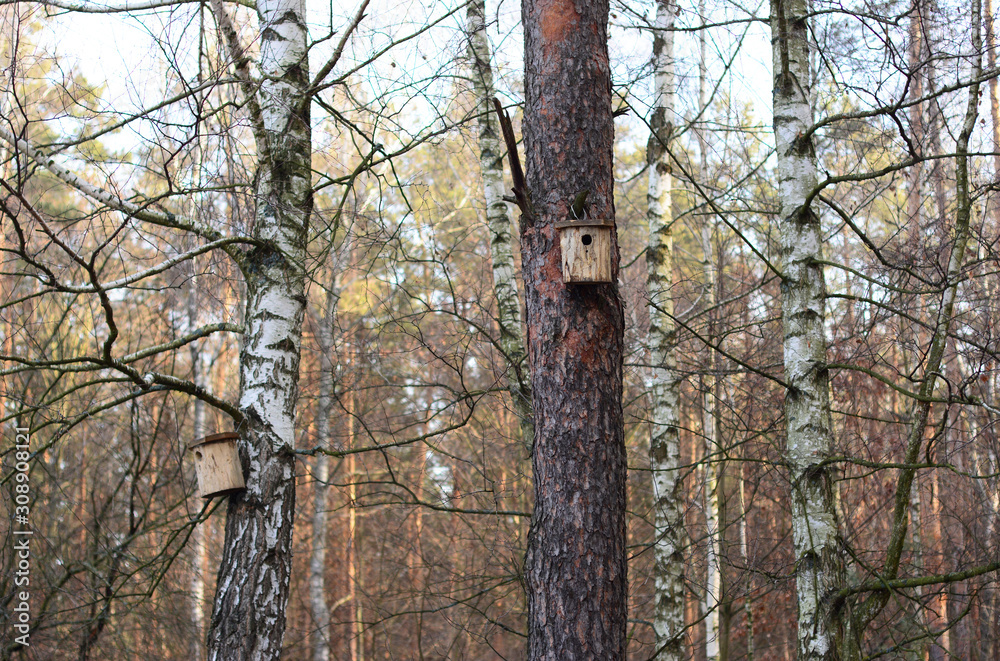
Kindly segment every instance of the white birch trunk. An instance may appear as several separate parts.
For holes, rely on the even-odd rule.
[[[291,543],[295,501],[295,417],[305,296],[306,231],[312,204],[309,105],[305,92],[309,84],[305,0],[261,0],[257,3],[260,31],[260,85],[256,93],[260,111],[260,130],[256,136],[259,168],[255,179],[256,204],[253,234],[260,243],[247,255],[243,267],[246,289],[245,333],[240,359],[241,390],[239,404],[243,417],[239,447],[247,479],[247,489],[229,498],[224,554],[220,566],[209,643],[210,661],[277,660],[281,653],[291,565]]]
[[[706,636],[705,647],[707,661],[719,661],[723,658],[724,638],[721,608],[724,600],[724,587],[721,567],[722,539],[724,525],[722,500],[724,487],[722,477],[724,466],[722,458],[722,449],[719,443],[716,407],[717,387],[715,375],[717,354],[712,347],[708,347],[708,361],[703,379],[702,408],[702,425],[704,440],[705,463],[704,468],[704,504],[706,519],[706,586],[703,603],[704,607]],[[715,306],[716,278],[713,264],[712,231],[706,220],[701,229],[703,260],[704,293],[702,297],[707,309]],[[707,159],[704,155],[706,147],[703,137],[699,137],[702,155],[702,177],[707,173]],[[710,343],[715,343],[714,330],[710,328],[706,335]]]
[[[838,653],[837,627],[824,608],[824,599],[844,583],[831,467],[821,463],[833,453],[824,325],[825,282],[822,267],[822,241],[820,217],[805,202],[817,184],[816,156],[810,132],[813,122],[810,100],[809,45],[807,28],[808,0],[771,0],[774,85],[773,108],[781,215],[782,303],[785,380],[788,385],[785,400],[787,435],[786,453],[792,488],[792,529],[795,554],[798,615],[798,660],[834,660]]]
[[[485,23],[485,0],[472,0],[467,9],[469,55],[473,68],[474,89],[479,111],[479,135],[480,163],[490,241],[491,257],[500,333],[499,345],[509,366],[508,388],[519,423],[520,441],[529,446],[534,438],[529,373],[521,327],[521,316],[513,249],[512,221],[504,199],[502,154],[500,148],[498,119],[492,110],[492,99],[495,94],[490,50]]]
[[[719,557],[719,538],[720,532],[718,512],[719,498],[719,482],[715,464],[710,458],[716,449],[713,441],[705,438],[706,458],[704,492],[704,505],[706,520],[706,582],[703,600],[703,611],[705,615],[705,652],[707,661],[719,661],[720,651],[720,633],[719,620],[722,591]],[[703,411],[705,422],[712,426],[708,419],[711,412]],[[705,395],[703,401],[708,399],[710,395]]]
[[[312,661],[328,661],[330,657],[329,637],[331,621],[331,615],[326,599],[326,584],[325,580],[328,522],[329,455],[318,453],[314,461],[313,492],[314,505],[309,572],[309,597],[312,616]],[[325,314],[319,325],[317,340],[320,357],[320,372],[316,411],[317,446],[327,450],[330,433],[330,419],[333,397],[333,329],[339,295],[338,277],[333,275],[328,289]]]
[[[703,603],[705,627],[705,651],[707,661],[719,661],[724,658],[725,635],[721,609],[724,599],[723,577],[720,563],[721,551],[721,535],[725,525],[722,514],[722,475],[724,468],[721,459],[716,412],[716,351],[708,346],[708,362],[703,379],[702,410],[702,422],[705,463],[704,468],[704,505],[706,520],[706,581]],[[712,310],[716,299],[716,275],[714,267],[713,229],[707,216],[699,227],[703,259],[702,263],[704,308]],[[699,63],[698,108],[700,113],[707,114],[707,45],[705,31],[699,31]],[[700,176],[704,179],[708,177],[708,145],[704,130],[699,126],[694,132],[699,146]],[[700,0],[698,8],[702,23],[706,22],[706,6],[704,0]],[[706,336],[710,345],[715,343],[714,329],[711,324]],[[710,320],[715,313],[709,312]]]
[[[744,608],[746,620],[745,626],[746,632],[746,661],[754,661],[755,647],[754,630],[753,595],[754,585],[754,576],[753,572],[748,572],[747,581],[747,590],[744,600]],[[750,567],[749,547],[748,540],[749,510],[745,497],[745,478],[743,474],[745,468],[740,466],[739,493],[741,513],[739,528],[741,553],[744,560],[744,566]]]
[[[195,634],[192,638],[189,649],[191,661],[199,661],[204,658],[205,650],[205,606],[206,590],[204,573],[207,559],[207,521],[203,521],[195,526],[191,536],[191,578],[190,585],[192,622]],[[187,319],[188,331],[197,328],[197,316],[198,302],[197,279],[194,274],[195,261],[191,260],[192,271],[187,300]],[[196,386],[203,388],[205,384],[201,351],[197,343],[191,343],[189,351],[192,368],[192,379]],[[205,436],[205,401],[195,398],[193,402],[193,415],[192,438],[199,438]]]
[[[704,391],[702,395],[702,421],[705,454],[704,477],[704,505],[706,520],[706,583],[703,603],[705,615],[705,627],[706,631],[705,648],[707,661],[719,661],[723,656],[723,633],[721,612],[724,596],[724,587],[721,567],[722,537],[724,525],[722,514],[724,510],[721,503],[723,485],[721,477],[723,469],[721,449],[718,440],[718,429],[715,407],[715,358],[714,351],[709,348],[710,356],[703,383]],[[705,305],[714,305],[714,296],[710,296]]]
[[[348,522],[348,544],[346,558],[349,599],[353,613],[353,620],[351,629],[350,650],[351,661],[364,661],[365,650],[363,614],[363,606],[360,599],[360,561],[358,552],[357,515],[356,503],[357,499],[357,455],[353,453],[347,456],[349,487]],[[354,398],[353,394],[348,394],[348,426],[349,448],[355,447],[355,437]]]
[[[679,661],[684,658],[683,640],[684,624],[683,512],[680,467],[679,409],[681,379],[676,368],[676,327],[673,317],[674,307],[671,289],[673,285],[672,183],[670,159],[667,149],[671,136],[675,114],[674,35],[672,31],[677,13],[675,0],[657,0],[653,55],[654,75],[654,100],[647,154],[649,177],[647,200],[649,243],[647,251],[648,287],[650,321],[648,339],[651,366],[650,385],[651,428],[650,459],[653,478],[654,518],[654,627],[658,660]]]

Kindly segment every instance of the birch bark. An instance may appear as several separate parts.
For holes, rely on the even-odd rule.
[[[748,573],[747,580],[747,589],[744,599],[745,627],[746,635],[746,651],[745,658],[749,661],[754,661],[755,655],[754,622],[753,597],[754,593],[754,582],[752,573]],[[745,486],[746,480],[744,476],[745,467],[740,466],[739,493],[741,513],[739,528],[741,552],[745,566],[749,567],[751,560],[749,553],[748,532],[750,511],[745,496]]]
[[[205,605],[206,589],[204,575],[208,553],[207,544],[208,521],[202,521],[195,526],[191,536],[191,580],[190,585],[192,622],[195,633],[190,643],[189,652],[192,661],[201,661],[205,654]],[[197,327],[198,294],[195,270],[195,259],[191,261],[191,278],[188,285],[187,306],[187,323],[189,332]],[[205,424],[205,404],[203,400],[194,397],[193,404],[192,438],[199,438],[206,435]],[[192,369],[192,381],[199,387],[204,387],[203,361],[201,359],[201,348],[198,343],[191,343],[189,353]]]
[[[726,586],[721,564],[726,523],[725,516],[725,465],[718,432],[717,404],[719,393],[716,376],[717,364],[714,310],[716,301],[717,281],[713,243],[715,236],[713,221],[707,216],[703,219],[700,229],[702,254],[703,292],[704,307],[709,310],[708,347],[708,360],[702,381],[702,425],[704,454],[703,479],[706,526],[706,582],[703,603],[705,626],[705,649],[707,661],[727,661],[728,653],[729,618],[727,612]],[[699,62],[698,107],[700,113],[707,114],[707,44],[705,30],[699,31]],[[703,178],[708,178],[708,142],[703,126],[697,126],[695,133],[699,149],[700,173]],[[698,8],[703,24],[706,20],[706,5],[704,0],[700,0]]]
[[[348,590],[348,602],[351,608],[351,622],[350,655],[351,661],[365,661],[365,645],[363,611],[363,604],[361,600],[361,571],[357,514],[357,486],[360,476],[357,466],[357,454],[352,453],[347,456],[347,468],[349,484],[348,523],[348,540],[346,557]],[[356,447],[356,429],[354,392],[347,394],[348,447],[352,449]]]
[[[219,569],[217,590],[208,644],[210,661],[276,660],[281,655],[291,560],[291,542],[295,503],[294,450],[295,411],[305,299],[305,253],[306,231],[312,204],[311,181],[311,133],[309,120],[307,38],[304,0],[262,0],[257,3],[260,29],[260,84],[256,95],[261,129],[256,137],[259,162],[255,185],[256,204],[253,234],[259,243],[246,257],[244,272],[246,287],[245,335],[240,357],[240,409],[246,419],[240,430],[239,450],[247,476],[247,489],[229,498],[224,551]]]
[[[831,465],[822,463],[832,455],[833,449],[824,327],[826,290],[822,265],[822,239],[820,218],[806,201],[817,185],[817,163],[810,131],[813,122],[810,98],[811,89],[807,16],[810,10],[808,0],[771,0],[771,18],[774,81],[773,90],[773,110],[779,187],[781,221],[783,345],[786,389],[785,408],[787,435],[785,454],[791,475],[792,527],[796,567],[796,586],[798,611],[797,644],[799,661],[838,659],[838,630],[825,606],[825,599],[843,584],[843,570],[840,550]]]
[[[499,344],[509,368],[508,388],[519,423],[520,441],[530,447],[534,434],[531,407],[531,395],[526,352],[521,329],[521,312],[513,250],[512,221],[504,198],[503,171],[498,120],[492,109],[491,103],[495,93],[490,50],[485,21],[485,0],[474,0],[469,4],[467,13],[470,60],[473,66],[474,89],[479,111],[479,134],[480,164],[490,241],[491,258],[500,334]]]
[[[650,318],[648,336],[651,369],[650,378],[650,460],[652,473],[654,506],[654,628],[659,660],[681,661],[685,653],[682,636],[684,628],[684,580],[682,483],[680,477],[680,446],[679,423],[681,378],[676,367],[676,326],[674,320],[673,284],[672,177],[668,151],[675,114],[674,25],[678,13],[675,0],[657,0],[653,51],[654,91],[650,136],[647,146],[647,163],[649,167],[647,210],[649,237],[647,252],[647,286]]]
[[[724,579],[721,564],[723,550],[722,545],[725,528],[724,505],[724,464],[722,448],[719,442],[716,406],[717,389],[715,376],[716,368],[716,356],[714,350],[709,348],[709,358],[702,384],[702,427],[704,439],[704,506],[706,522],[706,581],[703,605],[705,616],[705,648],[707,661],[723,661],[728,658],[728,623],[723,615],[726,600]],[[704,226],[702,239],[707,250],[704,271],[706,279],[706,306],[713,307],[715,303],[715,290],[714,273],[711,263],[711,243],[704,233],[709,229]],[[713,330],[707,334],[710,343],[714,343]]]
[[[325,580],[328,527],[328,503],[327,492],[330,474],[328,455],[321,452],[316,455],[314,469],[313,496],[314,504],[309,575],[309,597],[312,614],[312,655],[313,661],[328,661],[330,657],[329,639],[331,620],[330,610],[326,600],[326,584]],[[328,289],[324,317],[320,320],[317,335],[320,363],[320,370],[316,409],[316,423],[317,445],[325,449],[329,443],[334,375],[333,346],[333,331],[337,304],[340,298],[338,277],[333,275]]]

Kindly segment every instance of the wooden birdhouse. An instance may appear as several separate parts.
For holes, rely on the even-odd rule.
[[[612,234],[615,225],[612,220],[602,219],[581,219],[555,222],[555,227],[559,233],[562,261],[563,283],[604,283],[612,281],[612,253],[613,247]]]
[[[199,493],[202,498],[210,498],[243,490],[245,486],[242,467],[237,448],[238,433],[228,432],[208,436],[191,442],[187,447],[194,454]]]

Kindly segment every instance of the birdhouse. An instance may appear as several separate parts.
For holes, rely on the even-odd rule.
[[[614,222],[609,219],[584,219],[555,222],[555,227],[559,233],[562,261],[563,283],[603,283],[612,281],[612,258]]]
[[[242,467],[237,448],[238,433],[228,432],[208,436],[191,442],[187,447],[194,454],[199,493],[202,498],[210,498],[243,490],[245,486]]]

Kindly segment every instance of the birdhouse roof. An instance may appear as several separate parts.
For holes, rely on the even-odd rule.
[[[240,435],[236,432],[225,432],[211,435],[196,439],[188,443],[188,449],[192,449],[199,446],[229,440],[237,440]]]

